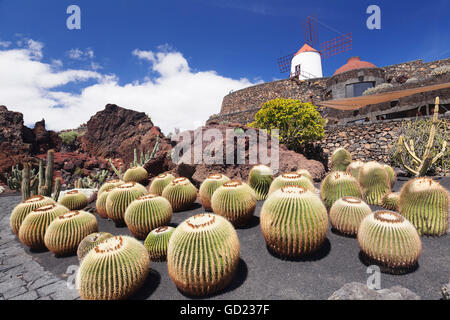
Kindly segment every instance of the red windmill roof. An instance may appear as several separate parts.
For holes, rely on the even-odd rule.
[[[333,76],[344,72],[356,69],[367,68],[375,68],[377,67],[373,64],[369,62],[365,61],[361,61],[359,57],[352,57],[350,58],[349,58],[346,64],[337,69]]]
[[[297,55],[304,52],[319,52],[307,44],[302,45],[304,46],[294,55]]]

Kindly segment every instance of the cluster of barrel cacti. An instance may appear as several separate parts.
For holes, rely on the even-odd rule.
[[[228,177],[224,175],[219,173],[215,173],[208,176],[202,183],[199,189],[199,194],[200,200],[203,206],[206,211],[212,211],[211,200],[213,193],[226,182],[231,181]]]

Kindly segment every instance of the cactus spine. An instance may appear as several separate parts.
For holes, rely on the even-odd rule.
[[[275,178],[270,187],[268,194],[270,197],[270,194],[283,187],[291,185],[295,185],[303,187],[313,192],[315,192],[315,188],[313,184],[310,179],[306,176],[295,172],[290,172],[292,173],[285,173]]]
[[[88,205],[88,198],[82,193],[77,190],[73,190],[66,192],[66,193],[59,202],[60,204],[65,206],[66,207],[70,210],[80,210],[84,208]]]
[[[398,212],[399,210],[399,195],[401,195],[397,192],[391,192],[384,195],[381,202],[381,206],[385,209],[394,211]]]
[[[162,193],[162,196],[167,199],[170,203],[174,212],[181,211],[187,209],[196,201],[197,195],[197,189],[187,178],[181,177],[173,180],[165,187]]]
[[[135,182],[131,182],[127,183],[124,183],[109,191],[106,202],[106,210],[108,217],[116,223],[116,225],[120,225],[124,223],[124,217],[126,209],[130,203],[139,197],[147,193],[147,191],[145,187]]]
[[[236,232],[231,223],[224,218],[220,216],[212,214],[198,214],[182,222],[173,233],[169,241],[167,253],[167,262],[169,275],[179,290],[188,294],[198,296],[202,296],[214,293],[228,286],[232,279],[235,273],[239,262],[240,248],[238,237]]]
[[[346,170],[346,172],[350,174],[357,179],[358,179],[359,175],[359,171],[360,169],[364,164],[364,162],[357,160],[359,161],[352,161],[348,166]]]
[[[164,226],[153,230],[149,233],[145,240],[144,245],[147,249],[149,253],[150,259],[153,261],[166,261],[167,251],[168,245],[170,238],[175,230],[175,228],[168,226]]]
[[[382,197],[387,193],[391,192],[390,182],[387,172],[383,166],[375,161],[371,161],[364,164],[364,165],[360,170],[358,179],[360,184],[363,189],[364,195],[367,200],[368,204],[376,205],[380,205]]]
[[[356,235],[359,226],[362,220],[368,215],[372,212],[370,207],[366,203],[360,199],[355,197],[343,197],[334,202],[330,210],[330,222],[333,228],[340,232],[344,234],[351,235]]]
[[[346,149],[342,148],[338,148],[332,153],[331,157],[331,161],[332,171],[346,171],[347,167],[352,161],[352,157],[351,155]]]
[[[215,173],[208,176],[202,183],[199,189],[199,194],[200,200],[205,210],[212,211],[211,202],[211,198],[214,192],[222,185],[231,180],[227,177],[219,173]]]
[[[109,233],[105,232],[97,232],[87,235],[79,244],[77,250],[77,254],[79,261],[83,260],[84,256],[92,249],[105,240],[110,238],[114,236],[113,235]]]
[[[249,186],[254,189],[256,194],[257,200],[264,200],[267,198],[270,186],[274,178],[272,169],[264,165],[257,165],[252,168],[249,173],[248,182]]]
[[[175,179],[175,178],[172,174],[168,173],[162,173],[153,179],[149,188],[149,193],[160,195],[162,195],[162,193],[164,189],[171,181]]]
[[[322,182],[321,186],[320,195],[325,204],[328,209],[334,204],[334,202],[343,197],[348,196],[362,198],[363,194],[361,187],[357,180],[350,174],[340,171],[336,171],[330,173],[326,176]]]
[[[23,221],[28,214],[35,209],[43,206],[56,203],[51,198],[40,196],[42,195],[37,195],[29,198],[23,201],[14,208],[11,214],[10,218],[10,222],[11,228],[14,234],[18,235],[20,227]]]

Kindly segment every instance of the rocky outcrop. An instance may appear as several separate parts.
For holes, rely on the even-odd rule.
[[[377,290],[369,289],[366,284],[356,282],[352,282],[346,284],[341,288],[333,293],[327,300],[419,300],[421,299],[418,295],[406,288],[399,286],[394,286],[389,289],[383,289]]]

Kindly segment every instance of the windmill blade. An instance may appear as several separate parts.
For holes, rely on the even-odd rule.
[[[277,60],[280,73],[283,73],[290,72],[291,65],[291,61],[295,53],[293,53],[277,59]]]
[[[352,33],[348,33],[322,43],[320,47],[320,52],[322,59],[325,59],[336,55],[350,50],[352,49]]]
[[[303,22],[303,29],[305,38],[305,42],[309,45],[314,48],[318,48],[319,41],[318,36],[317,17],[315,15],[313,16],[307,16]]]

